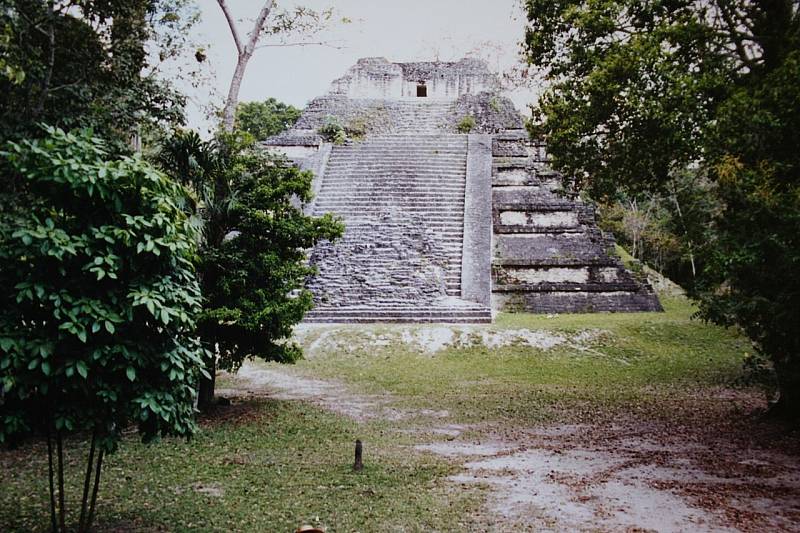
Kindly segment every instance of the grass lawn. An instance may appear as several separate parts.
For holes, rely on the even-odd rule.
[[[525,330],[548,332],[567,340],[549,349],[536,349],[521,343],[491,348],[481,344],[447,349],[431,354],[398,342],[399,331],[409,328],[396,326],[339,328],[335,331],[336,343],[345,349],[313,348],[325,329],[316,330],[303,339],[308,358],[291,370],[304,374],[339,379],[367,392],[390,392],[406,405],[429,406],[433,404],[456,413],[459,419],[466,422],[503,419],[524,424],[581,419],[623,408],[659,411],[659,399],[697,395],[716,387],[739,387],[744,380],[743,359],[750,349],[748,341],[731,330],[709,325],[691,318],[696,309],[684,298],[663,300],[665,313],[548,315],[503,314],[487,329],[489,333]]]
[[[308,403],[255,397],[222,407],[202,420],[202,431],[193,441],[167,440],[142,446],[132,434],[106,462],[98,506],[98,531],[291,531],[305,523],[325,526],[330,531],[451,531],[460,523],[479,524],[485,498],[481,485],[453,488],[446,478],[460,470],[456,462],[414,450],[415,438],[444,421],[420,415],[396,420],[379,419],[360,423]],[[543,349],[517,342],[490,348],[480,343],[461,342],[434,352],[400,340],[416,330],[408,326],[313,328],[300,337],[309,357],[287,370],[298,376],[338,380],[359,393],[386,396],[397,408],[413,412],[424,409],[446,410],[448,422],[469,425],[491,424],[493,431],[555,423],[594,423],[623,414],[649,420],[692,419],[705,409],[713,417],[746,418],[754,404],[725,400],[725,391],[744,392],[748,398],[764,398],[763,391],[743,385],[742,361],[750,345],[734,332],[692,320],[693,307],[683,299],[665,300],[666,313],[566,315],[556,316],[502,315],[490,326],[462,330],[461,340],[531,329],[561,342]],[[42,443],[30,442],[13,451],[0,451],[0,531],[43,531],[48,527],[46,453]],[[70,495],[78,498],[85,444],[78,435],[70,443]],[[350,468],[355,438],[365,441],[366,470],[355,474]],[[221,386],[246,387],[241,381],[230,377]]]

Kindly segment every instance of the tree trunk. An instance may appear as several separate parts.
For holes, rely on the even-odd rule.
[[[55,62],[55,28],[54,21],[55,13],[51,10],[49,13],[49,24],[47,33],[48,49],[48,55],[45,75],[41,83],[40,93],[37,105],[33,113],[36,116],[40,115],[44,110],[50,89]]]
[[[261,9],[250,33],[247,43],[243,43],[240,37],[232,14],[225,0],[217,0],[220,7],[228,23],[237,51],[237,62],[223,111],[222,124],[224,131],[229,132],[233,131],[236,110],[241,83],[248,63],[257,45],[269,15],[274,4],[274,0],[267,0]]]
[[[63,437],[60,429],[56,434],[57,456],[58,493],[59,513],[59,525],[62,532],[66,532],[65,505],[64,463],[63,456]]]
[[[800,359],[796,358],[788,357],[784,361],[776,362],[775,365],[779,390],[779,395],[777,401],[770,406],[770,415],[782,418],[795,419],[800,419]]]
[[[85,531],[90,531],[94,519],[96,506],[97,497],[98,493],[104,452],[102,448],[99,451],[95,470],[94,485],[92,493],[88,518],[86,522],[86,527]]]
[[[210,377],[207,378],[201,375],[200,379],[198,397],[198,409],[202,411],[206,411],[213,405],[215,394],[216,362],[216,359],[213,355],[207,362],[206,369]]]
[[[228,95],[225,102],[225,106],[223,112],[223,131],[230,132],[234,130],[235,114],[238,104],[238,97],[243,77],[248,63],[251,56],[248,54],[240,54],[238,58],[237,63],[231,82]]]
[[[49,488],[50,494],[51,527],[53,533],[58,532],[58,527],[56,515],[56,497],[54,477],[54,454],[52,438],[52,423],[48,421],[47,436],[48,458]]]
[[[87,461],[87,468],[85,473],[80,515],[79,522],[79,531],[84,531],[87,509],[88,511],[88,501],[92,474],[92,470],[94,466],[94,461],[97,439],[97,430],[95,429],[92,434],[92,436],[89,453]],[[85,529],[89,529],[87,525]]]

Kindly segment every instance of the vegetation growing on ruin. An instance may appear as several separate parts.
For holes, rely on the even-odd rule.
[[[466,115],[457,122],[456,129],[459,133],[465,134],[470,133],[476,126],[476,122],[475,118],[471,115]]]
[[[344,127],[342,126],[337,117],[330,115],[325,117],[324,122],[319,128],[318,132],[323,139],[327,142],[330,142],[336,144],[343,144],[346,139],[346,135]]]

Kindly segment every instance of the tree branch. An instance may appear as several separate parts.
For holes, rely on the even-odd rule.
[[[243,50],[237,28],[225,0],[217,0],[220,7],[226,19],[232,35],[235,44],[237,49],[238,54],[242,55]]]
[[[737,24],[733,19],[733,15],[728,8],[724,1],[719,1],[717,3],[721,16],[725,23],[731,36],[734,45],[738,56],[742,63],[749,68],[753,67],[755,62],[755,58],[750,57],[747,52],[743,42],[742,35],[738,30]]]
[[[262,8],[255,22],[252,30],[249,36],[249,40],[245,49],[245,53],[252,54],[258,42],[265,24],[266,20],[274,5],[274,0],[268,0]],[[218,0],[221,1],[225,0]]]
[[[236,43],[238,51],[237,63],[234,71],[223,111],[223,129],[229,132],[233,130],[235,115],[240,87],[247,64],[255,49],[264,27],[266,20],[274,5],[274,0],[267,0],[261,9],[250,34],[246,45],[242,49],[241,42],[235,29],[235,24],[224,0],[217,0],[227,19]]]
[[[277,43],[263,44],[256,47],[256,49],[266,48],[271,47],[280,47],[303,46],[324,46],[329,47],[335,49],[343,49],[346,47],[343,45],[335,45],[328,42],[321,41],[319,42],[306,42],[284,43]]]

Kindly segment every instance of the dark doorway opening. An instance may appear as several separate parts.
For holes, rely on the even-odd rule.
[[[420,82],[417,86],[417,97],[427,97],[427,87],[425,83],[424,82]]]

